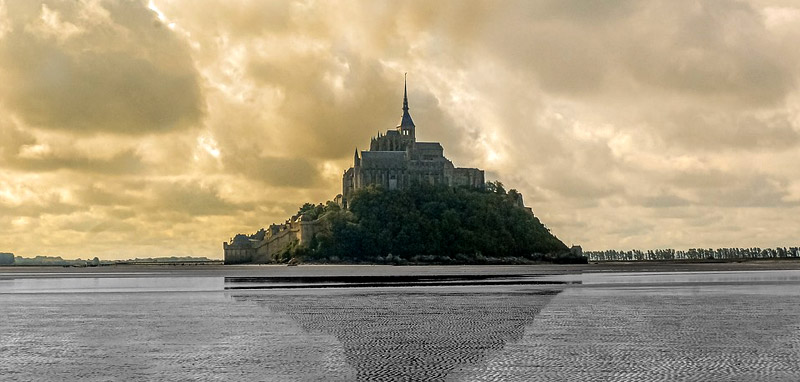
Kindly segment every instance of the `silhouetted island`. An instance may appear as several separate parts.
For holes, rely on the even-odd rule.
[[[308,262],[323,263],[448,264],[557,262],[587,262],[580,253],[573,253],[542,224],[530,208],[524,206],[522,194],[513,189],[507,192],[501,182],[485,182],[483,169],[459,168],[443,155],[444,149],[439,142],[417,142],[415,132],[416,127],[409,113],[407,90],[404,89],[403,112],[399,126],[371,139],[370,150],[355,152],[353,166],[343,173],[342,193],[324,205],[307,203],[293,216],[282,224],[274,224],[251,235],[239,234],[223,245],[225,264],[250,263],[289,263]]]

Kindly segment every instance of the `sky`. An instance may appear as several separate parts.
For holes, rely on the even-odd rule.
[[[456,166],[484,168],[487,178],[523,192],[526,204],[565,244],[581,244],[585,250],[797,246],[800,218],[800,49],[800,4],[790,0],[715,1],[677,0],[629,1],[538,0],[512,1],[269,1],[241,0],[62,1],[0,0],[0,251],[28,257],[38,255],[110,259],[159,256],[200,256],[222,258],[222,241],[287,219],[305,202],[321,203],[341,192],[341,175],[352,163],[354,149],[367,149],[371,137],[397,125],[401,116],[403,76],[407,71],[410,109],[421,141],[440,141]]]

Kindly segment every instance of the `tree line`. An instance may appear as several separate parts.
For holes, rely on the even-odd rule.
[[[618,250],[588,251],[584,252],[590,261],[659,261],[682,260],[724,260],[747,259],[769,259],[800,258],[800,247],[788,247],[765,248],[753,247],[751,248],[721,248],[713,249],[693,248],[685,251],[672,249],[640,250],[616,251]]]

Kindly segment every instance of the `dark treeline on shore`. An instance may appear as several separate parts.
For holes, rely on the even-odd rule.
[[[27,258],[19,256],[15,256],[10,264],[6,265],[29,266],[75,266],[82,267],[106,265],[98,258],[88,259],[84,260],[79,258],[77,259],[64,259],[59,256],[36,256],[31,258]]]
[[[724,248],[712,249],[694,248],[684,251],[669,249],[619,251],[615,250],[595,251],[585,251],[584,255],[588,257],[589,261],[659,261],[682,260],[725,260],[748,259],[771,259],[800,258],[800,247],[789,247],[765,248],[753,247],[751,248]]]
[[[192,264],[219,263],[219,260],[212,260],[205,257],[190,257],[188,256],[180,257],[139,258],[123,260],[101,260],[97,257],[90,259],[64,259],[59,256],[37,256],[30,258],[19,256],[15,256],[11,253],[0,253],[0,265],[31,266],[52,266],[75,267],[91,267],[115,265],[142,264]]]

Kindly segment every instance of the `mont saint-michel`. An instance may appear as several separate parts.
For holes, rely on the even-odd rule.
[[[562,259],[569,258],[566,246],[552,234],[523,202],[522,194],[513,189],[507,191],[500,181],[486,183],[482,169],[457,167],[444,154],[444,148],[440,142],[421,142],[416,139],[416,126],[410,114],[407,83],[404,83],[401,119],[397,126],[370,139],[369,150],[355,151],[352,166],[343,172],[341,193],[325,204],[307,203],[283,223],[273,224],[250,235],[238,234],[223,245],[225,263],[338,262],[415,264],[497,263]]]

